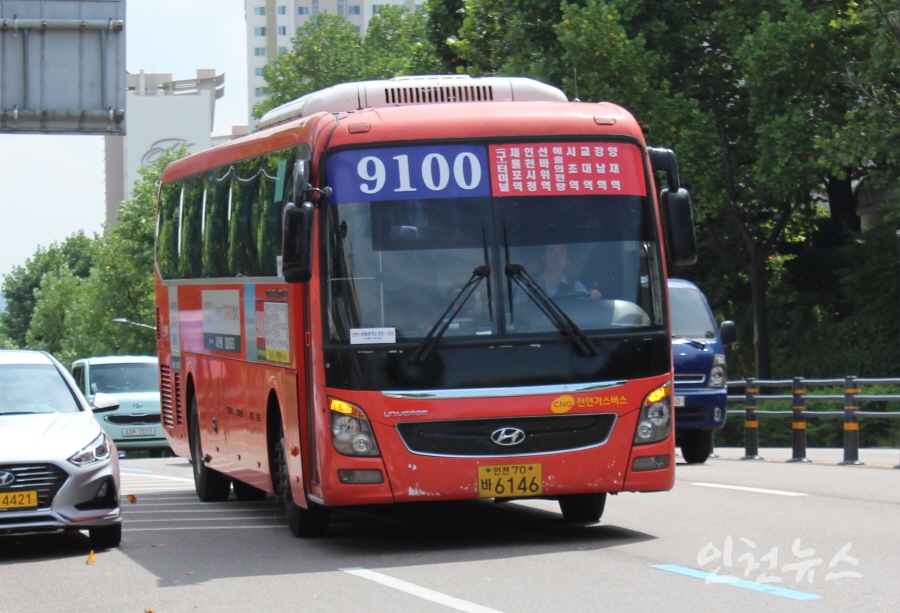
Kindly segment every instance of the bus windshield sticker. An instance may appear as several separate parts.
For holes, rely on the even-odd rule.
[[[329,202],[336,204],[355,202],[409,199],[488,197],[490,188],[487,173],[487,155],[485,146],[471,145],[435,145],[431,146],[401,147],[344,151],[330,156],[327,162],[328,182],[334,191]]]
[[[393,327],[385,327],[381,328],[350,328],[350,344],[392,344],[396,343],[396,329]]]
[[[202,292],[203,322],[203,331],[204,345],[207,350],[242,353],[241,339],[240,306],[239,290],[210,290]]]
[[[634,145],[622,143],[589,144],[585,143],[533,143],[529,144],[491,145],[489,149],[492,195],[496,197],[509,196],[582,195],[589,194],[646,196],[646,187],[640,149]]]
[[[257,355],[258,359],[274,362],[285,363],[290,363],[290,352],[288,310],[288,304],[284,302],[257,301],[256,308],[256,315],[257,327],[256,331],[257,341]]]

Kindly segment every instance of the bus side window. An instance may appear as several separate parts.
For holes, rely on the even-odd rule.
[[[209,278],[228,277],[228,227],[231,210],[232,186],[232,167],[228,167],[224,172],[213,173],[207,177],[206,186],[206,200],[203,233],[202,276]]]
[[[180,267],[180,278],[189,279],[197,278],[201,276],[202,235],[201,231],[202,219],[202,212],[205,202],[205,182],[200,177],[192,177],[186,180],[182,205],[181,220],[179,269]]]
[[[230,276],[255,276],[258,261],[254,234],[253,230],[255,226],[254,219],[255,211],[254,203],[258,196],[260,180],[259,159],[254,159],[237,164],[237,173],[232,196],[232,214],[229,223],[228,266]]]
[[[288,179],[288,169],[294,167],[289,162],[293,157],[288,150],[264,156],[261,171],[259,192],[255,203],[254,228],[255,250],[258,258],[256,265],[258,273],[264,276],[277,276],[277,257],[281,251],[281,230],[282,216]]]
[[[161,276],[165,279],[178,278],[178,251],[179,212],[183,185],[181,181],[162,185],[158,214],[157,261]]]

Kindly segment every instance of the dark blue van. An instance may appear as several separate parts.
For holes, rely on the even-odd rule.
[[[727,407],[727,371],[724,347],[736,341],[736,329],[733,322],[725,321],[718,327],[706,298],[698,287],[689,281],[678,279],[668,279],[671,317],[675,386],[675,411],[676,443],[680,448],[684,459],[688,464],[704,463],[713,450],[713,433],[724,426]]]

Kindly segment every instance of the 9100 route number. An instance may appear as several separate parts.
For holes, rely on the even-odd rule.
[[[484,498],[537,496],[542,494],[542,477],[541,464],[510,464],[506,465],[491,465],[478,467],[478,496]]]

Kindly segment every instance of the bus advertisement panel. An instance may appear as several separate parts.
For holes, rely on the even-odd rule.
[[[505,100],[498,82],[509,81],[514,92],[547,96],[547,86],[525,80],[471,79],[493,85],[494,99],[471,102],[371,103],[366,108],[327,108],[347,90],[373,84],[345,84],[298,100],[293,112],[247,138],[172,163],[163,175],[157,229],[158,340],[163,394],[163,425],[174,451],[192,460],[198,496],[203,500],[281,496],[292,532],[299,537],[324,532],[331,507],[412,501],[542,497],[557,500],[566,521],[597,522],[609,492],[669,490],[674,482],[671,351],[665,278],[667,262],[689,260],[694,229],[683,221],[690,208],[670,151],[648,149],[635,119],[615,105],[566,102],[557,89],[540,103]],[[656,194],[654,170],[667,172],[668,189]]]

